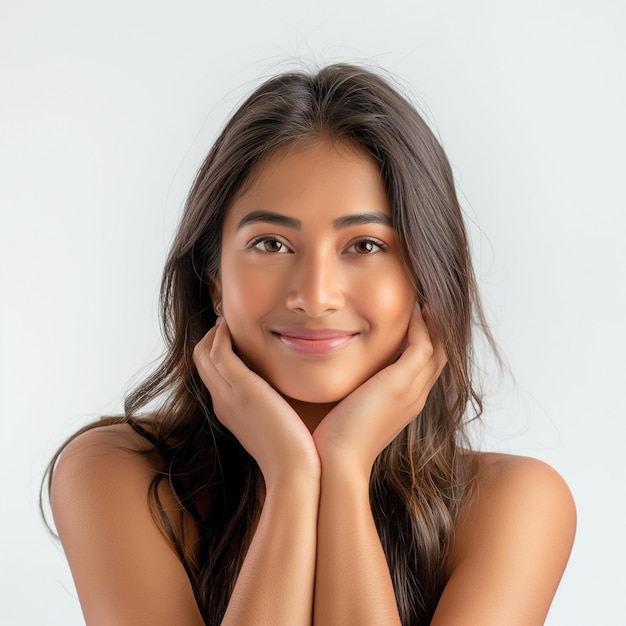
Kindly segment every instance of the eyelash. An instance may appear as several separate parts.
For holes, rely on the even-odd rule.
[[[248,245],[248,249],[255,249],[261,252],[269,254],[285,254],[286,252],[273,251],[265,249],[258,247],[262,244],[265,244],[270,242],[277,243],[284,247],[288,251],[292,251],[286,244],[275,237],[267,236],[254,238]]]
[[[355,254],[365,256],[379,252],[384,252],[388,250],[388,246],[382,242],[378,240],[370,238],[362,238],[364,239],[359,239],[351,244],[346,250],[353,248],[360,244],[369,244],[373,245],[376,249],[369,252],[364,253],[360,253],[355,250]]]
[[[261,252],[269,254],[284,254],[293,251],[283,242],[276,237],[264,236],[252,240],[248,245],[248,249],[255,249]],[[367,252],[357,252],[355,249],[354,254],[361,256],[366,256],[380,252],[384,252],[388,250],[388,246],[381,241],[371,238],[363,238],[355,241],[346,248],[346,252],[360,244],[370,244],[376,248]],[[285,248],[285,251],[270,250],[260,247],[262,245],[269,243],[276,243]]]

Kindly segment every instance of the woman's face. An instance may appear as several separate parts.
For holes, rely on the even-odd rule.
[[[403,266],[397,239],[391,224],[391,210],[378,167],[367,153],[345,143],[321,141],[272,154],[260,167],[229,208],[224,222],[219,285],[224,315],[237,351],[247,364],[286,397],[305,403],[336,403],[397,357],[404,343],[416,295]]]

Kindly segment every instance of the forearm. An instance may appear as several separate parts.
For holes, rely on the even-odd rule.
[[[297,476],[289,478],[274,487],[268,486],[264,504],[257,528],[238,577],[222,624],[239,626],[250,624],[257,626],[267,625],[310,626],[312,617],[313,590],[315,571],[316,528],[319,500],[319,480]]]
[[[314,610],[314,623],[321,626],[375,625],[388,626],[400,623],[393,587],[385,557],[372,516],[369,498],[369,479],[353,471],[322,462],[322,479],[318,528]]]

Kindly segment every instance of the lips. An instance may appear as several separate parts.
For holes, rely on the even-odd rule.
[[[307,355],[320,356],[330,354],[348,345],[358,334],[357,332],[335,329],[290,328],[274,331],[274,334],[284,346],[296,352]]]

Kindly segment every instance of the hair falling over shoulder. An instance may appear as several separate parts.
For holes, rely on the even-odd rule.
[[[194,346],[216,322],[209,281],[219,270],[222,225],[230,203],[264,158],[283,146],[321,137],[351,142],[368,151],[380,167],[392,209],[392,218],[408,273],[413,279],[419,302],[427,303],[445,347],[448,363],[429,396],[425,408],[380,455],[375,464],[370,483],[371,506],[392,577],[403,625],[429,624],[447,578],[446,561],[457,517],[470,489],[474,472],[464,433],[465,423],[481,414],[482,404],[472,379],[472,332],[477,328],[492,342],[480,307],[462,215],[457,199],[450,166],[441,146],[413,105],[379,74],[356,66],[338,63],[314,73],[295,72],[279,75],[258,87],[236,111],[216,141],[194,180],[165,269],[161,287],[161,312],[167,351],[158,369],[127,397],[124,417],[104,419],[82,430],[114,422],[126,422],[151,442],[163,461],[164,472],[153,479],[150,496],[156,519],[177,550],[190,576],[199,608],[207,624],[220,624],[259,517],[258,487],[262,477],[255,461],[215,417],[210,396],[191,359]],[[158,499],[158,482],[168,480],[183,511],[195,522],[200,536],[192,554],[167,519]],[[50,464],[48,484],[59,453]]]

